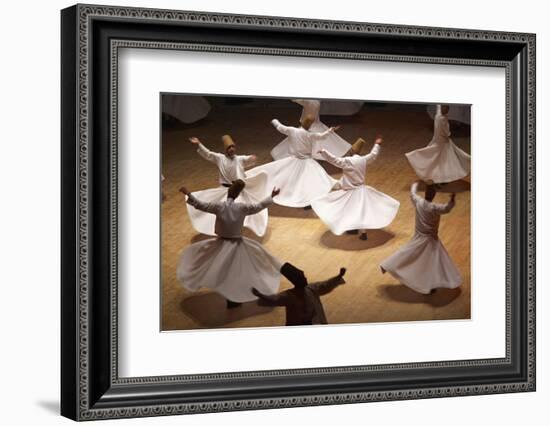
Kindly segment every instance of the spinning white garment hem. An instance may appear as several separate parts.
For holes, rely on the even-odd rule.
[[[419,178],[425,181],[431,180],[435,183],[442,183],[455,181],[466,177],[470,172],[470,156],[459,148],[449,138],[448,142],[433,143],[423,148],[406,153],[407,159],[415,171]]]
[[[335,235],[342,235],[345,231],[359,229],[377,229],[382,228],[390,224],[397,214],[400,204],[397,200],[367,185],[363,185],[353,189],[345,190],[340,189],[315,200],[311,204],[312,208],[319,217],[329,228]]]
[[[404,246],[381,263],[380,267],[396,278],[399,282],[416,291],[423,294],[429,294],[432,289],[441,288],[456,288],[463,282],[459,271],[453,262],[445,248],[439,240],[431,236],[416,233],[414,237]]]
[[[162,104],[163,112],[168,114],[176,118],[183,123],[193,123],[207,116],[211,108],[210,104],[204,97],[200,96],[170,95],[164,95],[162,98]]]
[[[313,159],[325,160],[318,152],[322,149],[325,149],[338,157],[344,156],[351,148],[350,144],[334,132],[326,136],[321,140],[313,142],[312,151],[311,151]],[[286,158],[290,156],[290,139],[287,137],[272,149],[271,155],[274,160],[278,160]],[[321,133],[327,130],[329,128],[320,121],[316,121],[310,126],[309,131]]]
[[[248,204],[254,204],[258,203],[267,197],[272,190],[267,188],[268,178],[266,174],[260,173],[253,177],[245,179],[246,186],[235,201]],[[202,234],[216,236],[215,227],[216,215],[201,211],[188,204],[186,204],[190,220],[194,229]],[[257,235],[261,237],[265,234],[268,222],[268,210],[265,209],[254,215],[247,216],[244,221],[244,226],[250,229]],[[227,197],[228,188],[221,186],[220,187],[199,191],[192,193],[195,197],[203,202],[210,203],[217,203],[225,201]]]
[[[254,176],[259,173],[265,173],[268,177],[268,186],[280,188],[280,194],[274,197],[274,203],[284,206],[291,207],[305,207],[311,204],[313,200],[329,193],[337,181],[330,176],[317,161],[310,158],[302,159],[294,157],[290,157],[275,161],[254,168],[247,172],[249,176]]]
[[[177,268],[177,277],[185,288],[191,291],[196,291],[202,287],[211,289],[217,292],[227,299],[236,302],[246,302],[258,299],[251,292],[251,288],[255,287],[263,294],[277,294],[280,283],[280,270],[282,263],[264,249],[262,245],[250,239],[244,237],[240,239],[230,239],[214,238],[195,243],[186,248],[181,255]]]

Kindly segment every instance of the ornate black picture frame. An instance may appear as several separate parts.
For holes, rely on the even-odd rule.
[[[62,82],[62,278],[61,293],[62,339],[61,414],[75,420],[84,420],[255,409],[528,391],[535,391],[535,35],[527,34],[254,16],[83,5],[76,5],[61,12]],[[350,59],[464,65],[483,65],[506,69],[506,208],[506,354],[505,358],[420,363],[376,365],[177,376],[118,378],[117,351],[117,52],[120,47],[172,49]]]

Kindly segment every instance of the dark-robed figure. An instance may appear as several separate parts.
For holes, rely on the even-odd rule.
[[[285,306],[286,310],[286,326],[301,325],[328,324],[327,319],[319,296],[327,294],[346,281],[343,279],[346,269],[342,267],[338,275],[325,281],[309,284],[303,271],[289,263],[285,263],[281,268],[281,272],[295,287],[275,295],[266,295],[261,293],[255,288],[252,289],[252,293],[259,298],[258,303],[265,306]]]

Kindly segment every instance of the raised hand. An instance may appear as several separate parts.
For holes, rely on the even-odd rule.
[[[377,144],[381,144],[383,143],[383,139],[381,135],[377,135],[374,143]]]
[[[337,126],[333,126],[329,128],[330,133],[331,132],[334,132],[340,129],[341,126],[339,125]]]
[[[344,276],[346,272],[346,268],[342,267],[341,269],[340,267],[340,271],[339,276],[342,277]]]
[[[272,198],[276,196],[280,193],[280,189],[274,187],[272,191],[271,198],[272,196]]]
[[[182,186],[179,190],[179,192],[183,193],[185,195],[189,195],[191,192],[184,186]]]
[[[196,137],[192,137],[188,139],[190,140],[189,141],[193,144],[200,144],[200,140]]]

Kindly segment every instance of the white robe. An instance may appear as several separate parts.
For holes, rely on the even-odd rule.
[[[316,159],[323,159],[318,153],[321,149],[325,149],[333,153],[338,156],[343,156],[350,150],[351,145],[335,133],[332,133],[325,138],[317,141],[312,145],[310,155]],[[310,132],[324,132],[329,128],[320,121],[320,116],[321,102],[317,100],[307,100],[297,99],[292,101],[299,104],[303,107],[301,119],[308,115],[313,116],[315,120],[309,129]],[[287,137],[271,150],[271,155],[274,160],[282,159],[291,156],[291,140]]]
[[[268,180],[266,175],[258,174],[252,178],[247,178],[245,168],[254,164],[254,157],[249,155],[236,155],[232,157],[219,153],[212,152],[202,145],[198,144],[197,152],[205,159],[217,165],[219,172],[219,181],[221,185],[230,185],[235,179],[241,179],[245,181],[245,187],[238,198],[239,202],[251,204],[258,203],[268,195],[270,191],[267,186]],[[215,235],[215,216],[196,209],[191,204],[187,204],[188,214],[193,227],[196,231],[206,235]],[[244,226],[250,229],[257,235],[261,237],[265,234],[268,222],[268,213],[266,208],[255,215],[247,216],[244,222]],[[227,199],[227,188],[223,186],[196,192],[195,195],[201,200],[208,203],[218,203]]]
[[[369,154],[364,156],[356,155],[338,158],[325,150],[321,151],[323,157],[326,161],[343,170],[343,175],[338,184],[338,189],[322,197],[315,200],[311,203],[312,208],[320,218],[330,229],[335,235],[342,235],[345,231],[359,229],[377,229],[382,228],[390,224],[397,214],[400,203],[391,197],[365,184],[365,179],[368,165],[376,159],[381,149],[380,144],[375,144]]]
[[[177,119],[183,123],[187,123],[187,124],[196,122],[207,116],[211,108],[209,103],[203,96],[177,95],[162,95],[162,108],[163,112]]]
[[[455,181],[461,179],[470,174],[470,155],[463,151],[454,144],[450,137],[451,133],[447,116],[441,113],[438,108],[438,113],[435,118],[434,123],[434,134],[432,139],[428,146],[406,153],[407,159],[419,177],[425,181],[431,180],[435,183],[445,183]]]
[[[321,104],[320,109],[320,115],[328,115],[349,116],[353,115],[359,112],[363,106],[364,102],[360,101],[328,101],[324,100]]]
[[[236,302],[245,302],[257,299],[251,292],[251,288],[255,287],[261,292],[267,294],[277,294],[280,283],[280,270],[282,263],[264,249],[262,245],[241,235],[243,224],[247,216],[256,214],[272,203],[272,198],[268,197],[259,203],[255,204],[238,203],[230,198],[223,202],[213,203],[207,203],[197,199],[191,193],[186,202],[192,204],[195,208],[210,214],[215,217],[215,227],[218,238],[212,238],[190,245],[181,255],[177,268],[177,277],[185,288],[191,291],[195,291],[202,287],[213,289],[227,299]]]
[[[311,201],[330,192],[336,181],[323,168],[318,162],[311,158],[311,148],[314,143],[332,134],[328,129],[322,133],[312,132],[302,128],[284,126],[277,120],[272,120],[272,123],[279,132],[288,136],[290,156],[254,168],[248,171],[248,176],[252,177],[264,172],[268,177],[268,184],[270,188],[275,187],[280,188],[280,193],[273,202],[277,204],[289,207],[305,207],[311,204]]]
[[[470,124],[470,107],[466,105],[450,105],[449,111],[447,115],[449,120],[457,121],[466,124]],[[440,109],[440,105],[428,105],[427,112],[431,119],[434,119]]]
[[[432,289],[439,288],[456,288],[463,282],[459,271],[439,239],[438,234],[440,215],[450,212],[454,206],[454,202],[450,201],[446,204],[438,204],[427,201],[416,194],[418,184],[414,183],[411,188],[411,199],[416,209],[415,228],[415,233],[412,239],[406,244],[380,264],[381,269],[388,272],[406,286],[422,294],[429,294]]]

